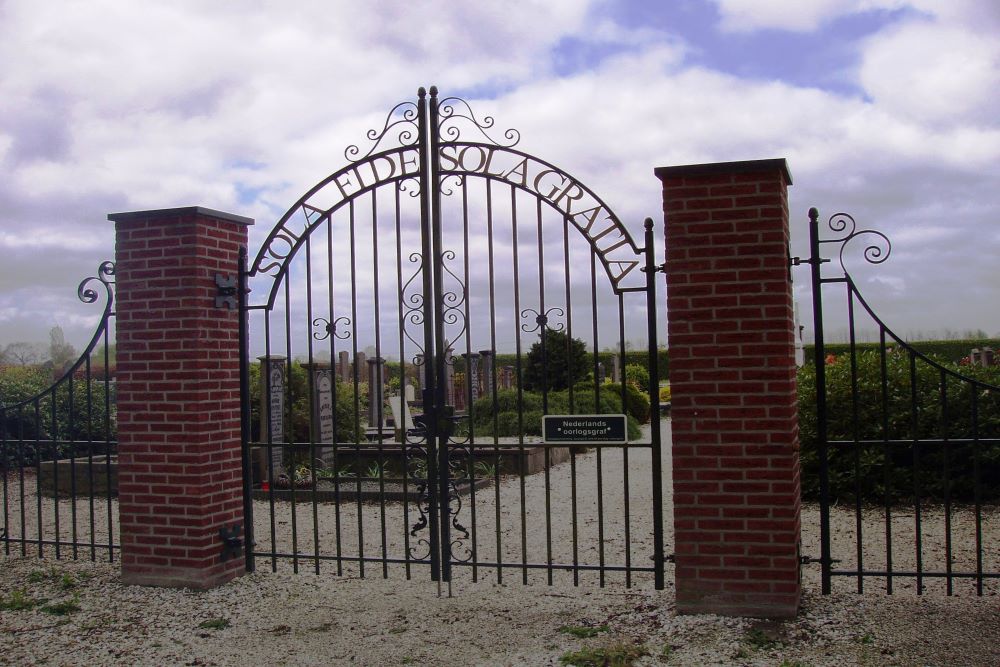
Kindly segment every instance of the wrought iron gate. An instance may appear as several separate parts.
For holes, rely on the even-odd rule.
[[[592,571],[602,586],[610,573],[622,573],[628,585],[636,573],[653,573],[656,586],[662,588],[664,564],[656,328],[655,256],[650,220],[641,248],[605,203],[581,183],[553,165],[514,148],[520,137],[512,128],[495,140],[492,117],[478,117],[461,98],[439,99],[433,89],[393,108],[380,130],[369,130],[370,149],[347,148],[348,165],[316,185],[280,219],[243,275],[244,428],[247,458],[246,509],[258,515],[247,567],[267,558],[273,570],[282,562],[366,575],[374,565],[382,574],[427,565],[433,580],[451,582],[453,567],[469,568],[473,581],[489,572],[500,582],[511,569],[527,584],[530,572],[571,573],[575,583]],[[650,432],[627,443],[602,442],[597,436],[564,448],[537,436],[542,413],[641,412],[647,399],[653,408]],[[624,381],[628,341],[643,337],[650,384],[638,393]],[[617,383],[602,382],[617,369]]]
[[[924,355],[889,329],[866,302],[848,269],[854,247],[868,263],[880,264],[888,258],[892,245],[882,232],[858,228],[852,216],[841,213],[829,217],[825,239],[817,209],[809,209],[815,349],[814,365],[800,376],[800,396],[815,391],[815,412],[804,408],[800,425],[803,445],[803,485],[808,494],[812,481],[818,481],[820,508],[822,591],[830,594],[834,577],[854,579],[857,592],[864,592],[866,580],[881,580],[887,593],[903,588],[949,594],[994,591],[1000,574],[1000,551],[984,537],[984,525],[1000,520],[996,507],[1000,462],[1000,388],[990,382],[990,369],[971,367],[959,374],[950,363]],[[825,343],[823,287],[843,284],[846,294],[848,344],[835,346]],[[832,244],[839,266],[824,273],[822,248]],[[876,343],[861,343],[864,331],[873,331]],[[834,521],[842,527],[832,531]]]

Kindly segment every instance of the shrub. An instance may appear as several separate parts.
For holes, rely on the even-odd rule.
[[[625,379],[626,383],[641,391],[647,391],[649,384],[649,373],[645,366],[634,364],[627,364],[625,368]]]
[[[520,403],[517,390],[502,390],[497,393],[494,421],[494,402],[489,395],[482,397],[474,403],[471,413],[471,419],[476,436],[516,437],[522,433],[526,435],[540,435],[543,412],[543,396],[537,392],[521,392]],[[583,383],[574,387],[572,408],[569,397],[569,390],[549,392],[544,398],[548,406],[547,414],[623,414],[620,384],[614,392],[615,385],[605,385],[601,387],[599,405],[595,406],[595,396],[592,384]],[[630,440],[637,440],[641,434],[638,421],[634,417],[628,416],[628,434]],[[648,418],[649,406],[646,402],[646,413]],[[519,412],[523,415],[520,419]]]
[[[859,496],[869,502],[897,501],[912,498],[918,490],[922,498],[940,502],[948,490],[952,499],[969,501],[975,498],[975,469],[978,454],[983,500],[1000,498],[1000,444],[957,443],[945,446],[940,440],[971,438],[977,429],[979,438],[1000,437],[1000,392],[962,380],[919,358],[911,365],[911,355],[905,352],[887,352],[884,395],[879,351],[865,350],[856,353],[855,375],[848,355],[830,358],[825,367],[826,377],[828,442],[843,441],[828,447],[828,465],[831,500],[854,500]],[[815,367],[810,364],[799,370],[799,415],[803,496],[809,498],[818,498],[820,460],[817,440]],[[962,368],[961,372],[982,383],[1000,384],[1000,368]],[[978,415],[976,426],[971,419],[974,393]],[[960,367],[942,362],[942,366],[957,373]],[[855,438],[874,442],[852,445]],[[911,444],[914,439],[938,441]],[[881,440],[895,441],[886,446]]]
[[[544,333],[544,355],[541,340],[533,344],[527,354],[522,380],[524,389],[529,391],[558,390],[564,389],[577,383],[588,375],[586,344],[581,340],[572,338],[565,332],[545,328]]]

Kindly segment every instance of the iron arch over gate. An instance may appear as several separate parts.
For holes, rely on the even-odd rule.
[[[603,200],[565,171],[517,149],[517,130],[495,134],[492,117],[479,118],[461,98],[439,99],[434,88],[394,107],[380,130],[369,130],[370,149],[348,146],[346,166],[313,187],[280,219],[249,266],[244,266],[242,352],[247,516],[258,515],[247,567],[260,558],[320,570],[325,565],[364,576],[374,565],[382,574],[427,565],[434,581],[451,582],[454,568],[468,568],[473,581],[489,573],[500,582],[512,570],[527,584],[530,572],[542,572],[550,584],[559,573],[570,573],[575,584],[592,575],[601,586],[613,573],[630,586],[636,573],[652,573],[657,589],[664,586],[663,507],[658,396],[656,266],[650,219],[641,248]],[[561,437],[542,433],[543,415],[593,415],[590,435]],[[638,392],[624,380],[628,360],[648,368],[649,384]],[[628,437],[597,431],[623,423],[608,413],[626,413]],[[637,340],[643,352],[628,351]]]

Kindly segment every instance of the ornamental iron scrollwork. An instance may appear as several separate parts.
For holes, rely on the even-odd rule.
[[[84,303],[90,304],[96,302],[99,297],[99,293],[91,286],[95,281],[99,281],[103,288],[107,299],[107,308],[110,310],[114,300],[114,289],[115,263],[106,259],[99,265],[96,276],[88,277],[81,281],[77,290],[78,298]]]
[[[313,338],[318,341],[327,340],[331,335],[338,339],[343,340],[351,337],[351,332],[349,328],[341,333],[338,329],[341,324],[346,327],[350,327],[351,323],[351,319],[345,316],[341,316],[332,321],[322,317],[315,318],[312,323],[314,327],[320,327],[320,330],[313,332]]]
[[[441,264],[443,271],[456,286],[451,289],[443,291],[441,297],[441,311],[440,315],[442,326],[451,327],[452,331],[448,337],[450,341],[458,341],[469,326],[463,309],[467,298],[467,290],[463,281],[449,267],[448,262],[455,260],[457,256],[453,250],[447,250],[442,253]],[[453,364],[453,360],[449,358],[446,363]],[[446,343],[446,347],[450,348],[450,344]]]
[[[489,115],[477,117],[470,104],[462,98],[451,96],[441,100],[439,104],[439,115],[438,126],[440,135],[444,140],[453,142],[465,139],[462,135],[462,124],[472,128],[474,132],[482,136],[489,143],[504,148],[512,148],[520,142],[520,133],[517,129],[509,128],[502,133],[506,142],[499,141],[489,132],[495,125],[495,118]],[[432,94],[436,93],[436,89],[432,87]]]
[[[541,312],[532,308],[523,309],[520,315],[522,319],[527,319],[530,321],[521,325],[521,330],[526,333],[540,332],[545,329],[555,331],[561,331],[565,328],[561,322],[556,324],[556,326],[550,326],[549,321],[551,315],[554,314],[559,317],[565,316],[565,311],[559,307],[553,307]]]
[[[868,239],[867,244],[862,253],[864,260],[870,264],[880,264],[886,261],[890,256],[892,247],[890,239],[880,231],[872,229],[859,229],[855,218],[847,213],[840,212],[831,215],[827,222],[828,228],[837,235],[833,238],[819,239],[820,244],[840,244],[838,256],[840,265],[845,275],[850,274],[846,267],[845,258],[848,248],[857,238]],[[814,223],[818,220],[818,212],[815,208],[810,210],[809,214]]]
[[[416,146],[420,139],[418,122],[419,110],[417,104],[411,101],[404,101],[395,105],[386,116],[381,129],[370,128],[366,133],[366,137],[373,143],[367,152],[362,155],[359,146],[352,144],[345,149],[344,155],[347,160],[353,163],[359,162],[372,156],[385,138],[390,135],[398,128],[395,138],[399,147],[411,147]],[[421,97],[425,93],[421,87]]]

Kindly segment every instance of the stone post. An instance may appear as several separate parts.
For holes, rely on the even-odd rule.
[[[482,362],[482,382],[483,388],[482,395],[486,395],[492,397],[495,383],[494,378],[496,370],[495,367],[495,356],[492,350],[481,350],[480,354]]]
[[[663,186],[667,254],[666,271],[672,407],[675,553],[678,612],[777,617],[795,616],[800,600],[800,496],[794,322],[788,253],[789,243],[787,187],[792,182],[784,159],[659,168],[655,171]]]
[[[369,428],[382,429],[384,420],[384,366],[385,360],[379,357],[367,360],[368,395],[369,399],[368,412],[368,418]]]
[[[338,353],[337,370],[337,374],[340,380],[345,383],[349,383],[353,381],[351,374],[350,361],[349,353],[345,350],[343,350]]]
[[[241,550],[224,550],[223,533],[243,538],[245,525],[241,441],[239,311],[217,306],[216,276],[237,278],[239,251],[245,250],[250,219],[199,207],[191,207],[110,214],[116,230],[116,311],[119,502],[122,580],[129,584],[200,588],[217,586],[245,572],[246,562]]]

